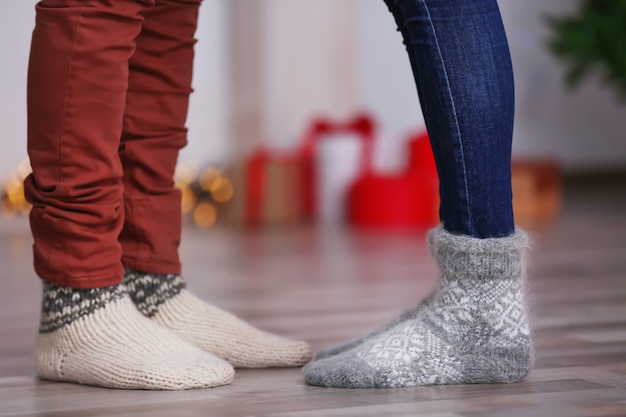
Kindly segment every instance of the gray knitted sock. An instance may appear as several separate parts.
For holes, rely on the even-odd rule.
[[[441,287],[417,308],[407,313],[392,326],[365,339],[351,348],[335,355],[308,364],[304,369],[306,381],[312,385],[349,388],[384,388],[440,384],[485,383],[504,383],[520,381],[528,374],[531,364],[531,347],[525,307],[523,283],[525,275],[524,252],[527,242],[527,236],[520,230],[510,237],[494,239],[480,239],[453,235],[440,228],[430,232],[429,243],[432,254],[441,271]]]

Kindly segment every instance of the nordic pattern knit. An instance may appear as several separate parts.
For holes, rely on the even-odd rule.
[[[156,324],[139,313],[126,293],[125,287],[121,285],[95,289],[76,289],[45,283],[42,310],[41,328],[36,341],[36,363],[37,375],[43,379],[73,382],[111,388],[172,390],[213,387],[230,383],[234,376],[234,370],[230,364],[188,343]]]
[[[408,312],[389,326],[355,343],[347,345],[324,358],[311,363],[304,368],[306,381],[313,385],[350,388],[384,388],[439,384],[486,383],[505,383],[519,381],[529,373],[531,365],[531,348],[524,296],[525,261],[524,254],[528,239],[522,231],[517,231],[513,236],[495,239],[480,239],[453,235],[438,227],[429,234],[429,248],[442,274],[439,288],[416,308]]]

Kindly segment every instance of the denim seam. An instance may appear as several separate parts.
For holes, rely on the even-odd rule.
[[[471,234],[472,224],[472,219],[469,201],[469,193],[467,181],[467,173],[466,169],[462,137],[459,125],[457,113],[454,98],[451,89],[447,68],[442,54],[436,29],[432,19],[428,5],[426,0],[422,0],[427,16],[428,22],[431,28],[433,34],[433,38],[436,46],[437,53],[441,62],[446,83],[446,85],[454,118],[455,126],[458,134],[461,159],[461,164],[463,175],[463,181],[465,189],[465,198],[467,214],[468,230]]]

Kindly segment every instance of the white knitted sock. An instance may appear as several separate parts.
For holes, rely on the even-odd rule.
[[[526,235],[520,231],[509,237],[484,239],[453,235],[440,228],[431,232],[429,238],[431,252],[441,271],[441,286],[429,298],[387,328],[346,347],[339,352],[308,364],[304,369],[306,381],[312,385],[349,388],[384,388],[439,384],[506,383],[519,381],[527,375],[531,366],[531,346],[524,297],[523,283],[525,276],[524,253],[527,242]]]
[[[36,342],[36,365],[38,377],[50,380],[65,381],[111,388],[175,390],[214,387],[230,383],[235,375],[231,365],[221,359],[199,349],[146,318],[137,311],[122,285],[92,289],[76,289],[45,283],[40,330]]]
[[[126,272],[125,281],[137,309],[146,316],[200,348],[230,362],[235,367],[257,368],[266,367],[287,367],[300,366],[309,361],[312,355],[309,345],[305,342],[288,339],[255,328],[233,315],[201,300],[185,289],[184,281],[177,275],[159,275],[130,270]]]

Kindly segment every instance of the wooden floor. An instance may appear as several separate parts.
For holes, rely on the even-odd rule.
[[[347,390],[306,387],[299,369],[239,370],[233,385],[214,389],[179,392],[122,391],[39,381],[33,376],[32,347],[38,323],[40,285],[31,268],[31,242],[25,220],[0,221],[0,264],[2,268],[0,299],[0,416],[147,416],[295,416],[429,416],[433,417],[470,416],[626,416],[626,188],[585,187],[568,190],[562,219],[556,224],[535,229],[530,281],[536,362],[528,381],[510,385],[453,386],[382,390]],[[433,286],[436,273],[420,234],[382,234],[306,228],[241,234],[226,228],[207,230],[186,228],[181,251],[190,288],[204,298],[243,317],[260,327],[310,341],[315,349],[352,339],[379,325],[425,296]]]

